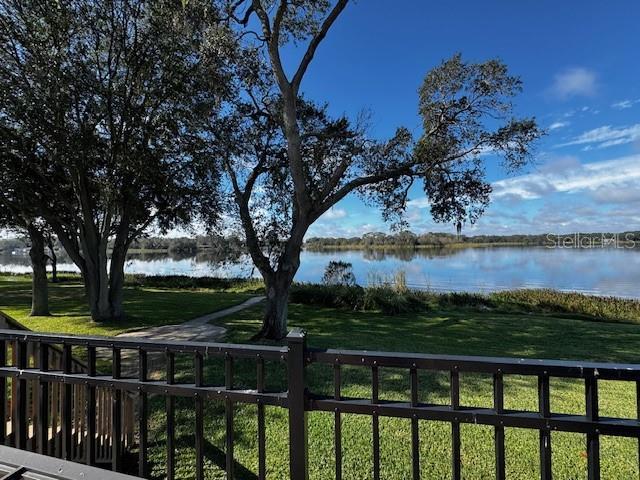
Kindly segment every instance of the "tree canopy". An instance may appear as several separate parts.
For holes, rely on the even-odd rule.
[[[405,127],[399,127],[392,138],[383,140],[369,138],[363,119],[331,118],[326,107],[302,97],[301,85],[318,48],[333,25],[348,4],[348,0],[291,2],[284,0],[269,2],[253,0],[230,2],[227,6],[246,51],[261,53],[266,60],[246,76],[239,72],[239,88],[243,93],[236,105],[231,129],[240,136],[228,135],[226,142],[231,148],[223,153],[225,166],[232,185],[240,220],[252,258],[265,279],[268,299],[262,334],[273,339],[286,335],[286,305],[289,288],[300,263],[300,253],[308,228],[323,214],[348,195],[355,194],[372,204],[380,206],[385,220],[402,225],[410,187],[419,181],[430,201],[434,218],[439,221],[464,220],[475,221],[489,202],[490,186],[485,179],[483,155],[501,155],[507,170],[519,169],[529,161],[532,145],[541,134],[534,119],[513,117],[512,101],[521,88],[521,82],[498,60],[475,63],[465,62],[459,54],[445,61],[428,73],[419,91],[418,109],[423,121],[423,133],[415,139]],[[302,55],[289,73],[284,65],[282,51],[286,44],[295,42]]]
[[[55,2],[4,1],[0,13],[0,90],[2,131],[21,139],[22,147],[13,153],[20,158],[6,167],[29,174],[25,180],[42,216],[51,226],[85,279],[93,319],[98,320],[122,317],[122,290],[124,259],[130,243],[153,224],[164,230],[178,224],[191,222],[195,205],[214,222],[219,214],[215,169],[211,165],[206,137],[210,121],[227,89],[225,29],[217,29],[217,17],[208,2],[191,1],[185,7],[173,1],[113,0],[74,0]],[[112,236],[115,240],[109,270],[107,244]],[[207,190],[200,189],[199,175],[208,176]]]

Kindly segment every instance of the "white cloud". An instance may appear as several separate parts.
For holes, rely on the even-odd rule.
[[[587,145],[586,149],[595,148],[602,148],[631,143],[640,140],[640,123],[629,126],[621,127],[614,127],[607,125],[590,130],[558,146],[561,147],[576,145]]]
[[[597,91],[597,83],[596,74],[592,71],[582,67],[576,67],[567,69],[559,73],[554,76],[554,81],[550,89],[550,93],[554,96],[563,100],[577,96],[583,96],[590,97],[595,95]]]
[[[614,103],[611,106],[612,108],[620,110],[627,109],[633,107],[633,105],[640,102],[640,99],[635,100],[625,99],[624,100]]]
[[[498,181],[493,184],[494,191],[493,197],[506,199],[515,198],[529,200],[541,198],[550,193],[559,192],[570,193],[587,192],[591,194],[598,191],[601,195],[607,188],[611,192],[620,192],[627,189],[640,189],[640,154],[617,159],[585,164],[566,163],[566,169],[543,169],[538,173],[521,176]],[[635,197],[629,196],[630,201]],[[623,200],[621,195],[619,200]]]
[[[640,187],[632,181],[621,185],[617,185],[613,188],[606,186],[601,187],[593,191],[591,195],[592,198],[600,203],[613,204],[640,204]],[[638,214],[637,209],[634,209],[635,214]]]
[[[316,237],[348,237],[359,236],[366,232],[375,231],[388,231],[388,226],[381,222],[377,223],[359,223],[351,225],[345,224],[327,224],[320,222],[315,222],[310,228],[305,238]]]
[[[549,130],[554,130],[558,129],[563,128],[569,125],[569,122],[565,122],[559,121],[553,123],[549,126]]]
[[[415,199],[407,202],[407,207],[410,208],[416,208],[421,209],[430,207],[430,203],[429,200],[426,196],[424,197]]]
[[[339,208],[332,207],[327,211],[323,214],[321,218],[324,220],[332,220],[346,218],[347,214],[346,210]]]

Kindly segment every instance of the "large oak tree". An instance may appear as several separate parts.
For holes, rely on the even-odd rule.
[[[299,267],[304,237],[311,225],[334,205],[352,193],[382,207],[384,219],[392,221],[401,220],[411,186],[419,181],[431,203],[434,218],[439,221],[476,220],[488,202],[491,189],[485,179],[482,159],[486,154],[501,155],[506,168],[511,170],[521,167],[529,160],[531,145],[541,134],[533,119],[517,119],[512,114],[512,100],[521,88],[521,80],[509,74],[505,65],[497,60],[470,64],[457,55],[429,72],[419,90],[419,111],[423,121],[423,132],[416,140],[406,128],[399,128],[392,139],[374,142],[359,125],[346,118],[331,119],[325,108],[302,98],[301,85],[319,47],[333,25],[348,4],[348,0],[299,0],[234,0],[225,6],[247,51],[265,59],[270,78],[262,78],[257,64],[244,72],[239,68],[241,94],[227,125],[228,149],[222,153],[250,254],[266,283],[267,302],[261,335],[271,338],[283,338],[287,329],[287,299],[290,286]],[[290,70],[285,68],[281,50],[294,42],[303,53]]]
[[[162,230],[190,221],[196,205],[216,219],[216,172],[204,167],[204,159],[210,157],[205,128],[226,92],[226,51],[228,47],[224,30],[216,28],[216,15],[208,1],[177,2],[170,0],[62,0],[54,2],[3,0],[0,10],[0,123],[11,134],[28,141],[29,149],[14,152],[30,164],[31,195],[43,216],[83,275],[92,318],[97,321],[124,317],[122,301],[125,259],[130,243],[154,224]],[[199,189],[199,175],[209,175],[207,190]],[[108,241],[113,240],[113,252],[108,252]]]

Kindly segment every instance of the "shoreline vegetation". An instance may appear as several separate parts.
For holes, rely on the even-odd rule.
[[[289,303],[321,308],[335,308],[349,312],[375,312],[390,315],[430,312],[444,310],[455,310],[463,312],[489,312],[509,314],[551,316],[601,322],[624,323],[640,325],[640,300],[615,297],[589,295],[575,292],[566,292],[549,289],[519,289],[481,293],[459,292],[439,292],[428,290],[418,290],[407,287],[402,274],[393,278],[381,280],[378,284],[363,287],[358,285],[331,285],[308,283],[294,283],[290,293]],[[261,280],[241,278],[195,277],[177,275],[147,276],[143,275],[125,275],[125,287],[131,290],[160,290],[176,292],[203,291],[248,295],[262,294],[264,286]],[[28,289],[30,274],[9,274],[1,273],[0,286],[21,283]],[[58,277],[58,285],[63,288],[67,285],[78,285],[81,280],[78,274],[61,273]],[[4,301],[3,288],[0,287],[0,310]]]

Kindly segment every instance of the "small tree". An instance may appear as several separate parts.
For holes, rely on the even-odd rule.
[[[30,188],[29,178],[22,154],[27,148],[28,143],[15,136],[13,132],[0,124],[0,227],[14,232],[27,239],[32,270],[32,301],[31,316],[50,316],[48,292],[48,284],[46,267],[47,261],[45,246],[48,227],[39,213]],[[30,156],[29,161],[35,160]]]
[[[322,278],[322,283],[328,285],[351,286],[356,285],[356,279],[353,270],[352,264],[348,262],[338,261],[330,261],[325,268],[325,271]]]
[[[0,183],[0,229],[6,229],[26,237],[29,248],[29,254],[32,270],[32,299],[31,316],[50,316],[48,289],[48,284],[46,267],[48,258],[45,252],[46,234],[47,228],[41,219],[37,218],[34,213],[25,207],[26,203],[14,203],[11,199],[11,195],[17,192],[8,189],[6,175]],[[0,167],[3,162],[0,158]]]
[[[348,0],[328,1],[230,1],[226,8],[241,26],[238,33],[245,41],[247,52],[264,52],[273,83],[259,76],[260,68],[252,67],[242,84],[250,101],[237,105],[235,120],[228,125],[248,135],[241,149],[223,152],[227,172],[230,178],[241,223],[253,261],[265,280],[267,297],[266,310],[260,335],[280,339],[287,333],[287,301],[289,289],[299,266],[303,240],[310,226],[334,205],[352,193],[382,207],[384,220],[401,223],[410,187],[420,180],[431,203],[434,219],[441,221],[464,217],[475,220],[488,203],[491,189],[484,176],[481,157],[488,152],[502,155],[509,170],[521,167],[528,161],[531,145],[541,134],[534,119],[513,119],[511,101],[521,88],[520,80],[508,74],[506,66],[497,60],[476,64],[464,62],[459,55],[442,63],[428,74],[419,92],[419,110],[423,120],[424,133],[416,141],[407,129],[399,128],[393,138],[379,142],[368,139],[360,123],[352,124],[347,118],[331,119],[325,109],[301,98],[301,84],[320,45],[332,26],[348,4]],[[301,59],[288,74],[280,53],[289,41],[303,46]],[[238,136],[229,135],[228,146],[239,140]],[[260,32],[250,30],[257,22]]]

